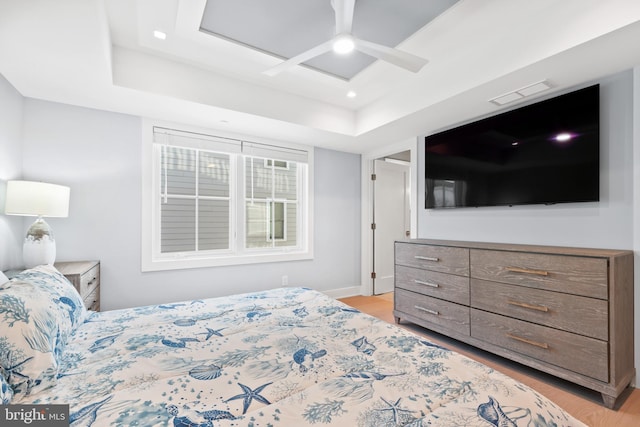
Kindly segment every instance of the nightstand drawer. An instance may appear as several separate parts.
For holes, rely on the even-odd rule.
[[[99,284],[100,272],[100,265],[98,264],[92,268],[85,273],[81,275],[80,285],[80,289],[79,291],[81,295],[87,295],[97,288]]]
[[[475,309],[471,309],[471,336],[478,339],[544,362],[552,364],[604,382],[609,381],[608,368],[608,346],[607,342],[522,321],[490,313]]]
[[[469,305],[469,281],[468,277],[430,271],[416,268],[397,265],[395,272],[395,278],[397,287],[418,293],[466,305]]]
[[[395,246],[395,254],[396,264],[423,269],[462,276],[469,276],[469,250],[465,248],[448,247],[427,245],[420,245],[397,242]]]
[[[470,335],[469,320],[469,309],[468,307],[419,294],[401,289],[396,289],[394,297],[395,305],[396,310],[424,320],[428,322],[458,333],[466,335]]]
[[[554,291],[561,291],[565,293],[579,295],[606,300],[608,296],[608,267],[606,258],[597,258],[522,252],[514,252],[472,249],[470,254],[471,264],[471,277],[498,282],[513,284]]]
[[[84,304],[87,310],[94,311],[100,311],[100,295],[99,291],[101,290],[97,286],[89,295],[84,298]]]

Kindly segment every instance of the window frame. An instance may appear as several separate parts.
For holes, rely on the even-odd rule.
[[[141,222],[142,226],[141,241],[141,268],[142,272],[194,268],[304,260],[313,258],[313,148],[301,145],[250,136],[147,119],[143,119],[142,130],[142,197]],[[245,156],[262,157],[255,154],[248,153],[234,157],[238,163],[231,165],[230,200],[230,250],[203,251],[197,255],[181,253],[159,254],[160,238],[159,228],[160,210],[156,208],[158,195],[154,191],[157,187],[160,174],[158,162],[154,158],[154,130],[157,126],[183,132],[187,132],[240,141],[248,141],[252,144],[307,151],[306,171],[301,172],[303,189],[297,199],[302,223],[299,231],[301,242],[300,247],[277,246],[268,248],[245,248],[246,240],[246,215],[244,207],[246,200],[242,188],[245,184],[244,169],[243,165]],[[204,145],[201,150],[209,150]]]

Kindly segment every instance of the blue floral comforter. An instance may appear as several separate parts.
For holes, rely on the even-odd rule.
[[[59,358],[58,377],[53,387],[26,395],[16,395],[12,403],[67,403],[71,405],[71,425],[94,426],[316,426],[320,425],[351,426],[579,426],[583,425],[538,393],[488,367],[441,347],[396,326],[366,315],[320,293],[307,289],[287,288],[264,292],[91,314],[76,328]]]

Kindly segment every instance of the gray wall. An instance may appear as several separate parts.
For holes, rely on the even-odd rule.
[[[445,239],[550,245],[633,249],[633,117],[633,72],[627,71],[598,82],[601,86],[600,202],[563,204],[548,206],[543,205],[429,210],[424,210],[424,177],[418,179],[418,233],[420,238],[441,238]],[[420,143],[418,156],[419,170],[424,170],[424,144]]]
[[[288,276],[289,286],[305,286],[319,290],[339,293],[342,288],[360,287],[359,267],[360,257],[360,155],[320,149],[315,149],[315,251],[314,260],[212,268],[206,268],[144,273],[140,272],[141,230],[141,119],[137,117],[25,98],[23,138],[24,178],[65,184],[71,187],[70,218],[52,218],[48,221],[55,232],[59,260],[97,259],[101,261],[102,308],[109,309],[262,290],[282,285],[282,276]]]
[[[22,137],[23,98],[4,77],[0,74],[0,213],[4,213],[4,204],[6,193],[6,181],[21,178],[22,174],[22,149],[21,145]],[[22,262],[22,241],[27,228],[23,228],[23,221],[20,217],[0,215],[0,271],[19,267]]]

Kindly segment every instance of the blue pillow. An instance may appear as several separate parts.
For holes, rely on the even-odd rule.
[[[13,277],[11,281],[0,287],[0,365],[5,382],[10,385],[14,394],[30,394],[49,387],[55,384],[58,371],[58,360],[67,343],[68,338],[79,324],[85,321],[86,310],[78,293],[70,282],[52,266],[43,265],[23,272]]]

